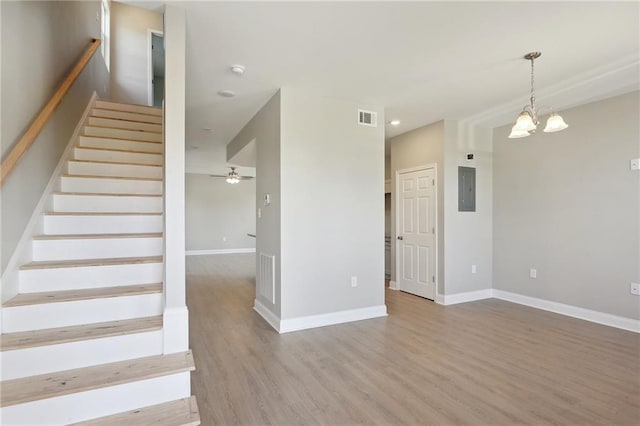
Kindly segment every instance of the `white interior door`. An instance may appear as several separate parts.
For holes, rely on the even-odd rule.
[[[436,247],[435,226],[435,168],[427,168],[421,170],[399,173],[397,221],[396,225],[397,239],[397,278],[399,289],[419,296],[434,300],[436,295],[435,268]]]

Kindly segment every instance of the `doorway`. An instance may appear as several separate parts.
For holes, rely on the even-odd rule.
[[[149,30],[149,72],[148,95],[148,101],[149,105],[162,108],[164,100],[164,94],[165,56],[164,39],[162,31]]]
[[[436,164],[416,168],[401,170],[396,172],[396,227],[396,276],[397,284],[400,290],[429,299],[435,300],[437,289],[436,268],[437,246],[437,232],[436,204],[437,200],[436,173]]]

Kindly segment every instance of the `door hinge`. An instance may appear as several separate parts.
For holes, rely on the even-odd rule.
[[[435,179],[432,179],[432,184],[434,187],[435,183]]]
[[[435,276],[432,275],[432,282],[435,283]]]
[[[435,227],[432,227],[432,233],[435,234]]]

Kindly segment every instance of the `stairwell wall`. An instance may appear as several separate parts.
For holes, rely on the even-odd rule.
[[[100,22],[101,5],[99,1],[77,2],[73,1],[43,2],[1,2],[1,61],[2,65],[1,86],[2,122],[0,128],[2,157],[6,155],[23,134],[37,114],[53,94],[61,82],[83,53],[92,38],[99,38],[101,33]],[[4,271],[51,176],[86,106],[95,90],[101,98],[110,96],[108,71],[101,53],[96,53],[74,84],[28,152],[4,183],[0,193],[0,212],[1,266]]]

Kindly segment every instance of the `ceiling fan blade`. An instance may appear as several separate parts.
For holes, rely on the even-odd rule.
[[[238,176],[236,177],[242,180],[247,180],[254,179],[254,177],[252,176]]]
[[[225,178],[229,176],[227,175],[215,175],[211,174],[212,175],[208,175],[211,177],[218,178]]]

